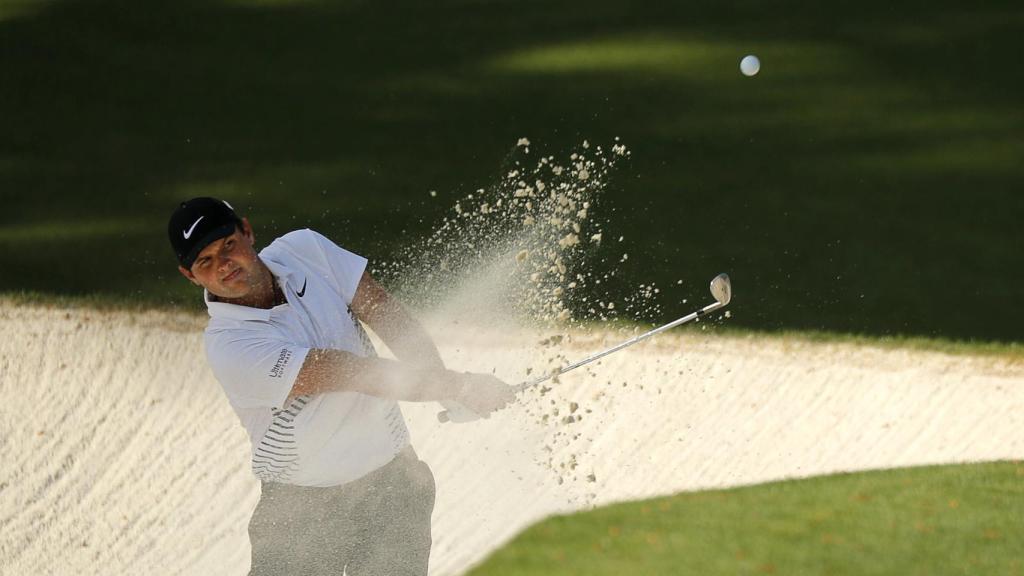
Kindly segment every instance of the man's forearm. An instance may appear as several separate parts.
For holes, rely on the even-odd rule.
[[[344,351],[315,349],[310,351],[297,377],[290,396],[321,393],[333,391],[352,391],[385,398],[404,401],[433,401],[455,399],[462,392],[455,374],[441,368],[420,368],[388,359],[373,357],[361,357]]]
[[[389,316],[373,328],[397,358],[415,365],[432,368],[443,369],[444,365],[439,352],[431,338],[423,327],[403,309]]]
[[[405,308],[400,301],[393,297],[368,274],[364,273],[352,305],[354,311],[359,319],[367,324],[384,342],[397,358],[412,365],[430,368],[444,368],[443,362],[437,349],[428,333]]]

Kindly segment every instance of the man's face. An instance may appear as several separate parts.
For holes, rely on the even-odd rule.
[[[247,220],[243,219],[242,225],[231,235],[215,241],[204,248],[199,254],[189,270],[179,266],[179,271],[194,284],[205,288],[217,297],[235,299],[250,295],[262,280],[258,256],[254,249],[254,236]]]

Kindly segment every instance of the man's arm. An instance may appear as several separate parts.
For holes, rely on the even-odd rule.
[[[352,391],[402,401],[454,401],[484,417],[514,401],[515,394],[509,386],[491,375],[462,373],[446,370],[436,346],[421,325],[381,286],[369,274],[364,272],[351,304],[352,312],[384,341],[400,362],[376,357],[362,357],[339,350],[310,350],[298,374],[289,397],[333,391]]]
[[[493,376],[480,374],[462,373],[436,368],[417,368],[394,360],[372,357],[362,357],[340,350],[313,349],[309,351],[292,387],[289,398],[335,391],[349,391],[402,401],[435,401],[452,400],[460,403],[483,417],[505,406],[515,398],[512,389]]]
[[[406,363],[422,367],[443,369],[444,365],[436,346],[426,331],[405,309],[399,301],[393,297],[365,271],[360,280],[351,305],[352,310],[359,320],[363,321],[379,336],[398,359]]]

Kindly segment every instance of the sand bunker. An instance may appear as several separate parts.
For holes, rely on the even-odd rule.
[[[433,468],[438,485],[431,573],[461,573],[526,525],[546,515],[616,500],[843,471],[938,463],[1024,458],[1024,366],[1006,360],[784,340],[725,337],[685,328],[612,356],[592,369],[567,375],[542,396],[535,390],[520,404],[485,421],[461,425],[436,423],[437,405],[404,405],[417,451]],[[247,519],[258,498],[258,484],[248,471],[248,440],[204,362],[200,333],[206,318],[51,309],[0,304],[0,444],[6,457],[0,479],[0,574],[42,574],[245,574],[248,568]],[[535,335],[439,329],[436,337],[450,367],[520,375],[524,353],[538,347]],[[561,352],[576,359],[622,338],[611,332],[563,341]]]

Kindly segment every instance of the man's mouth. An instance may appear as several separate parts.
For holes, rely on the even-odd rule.
[[[238,268],[223,278],[222,277],[222,282],[227,282],[232,280],[236,278],[239,273],[241,272],[241,268]]]

